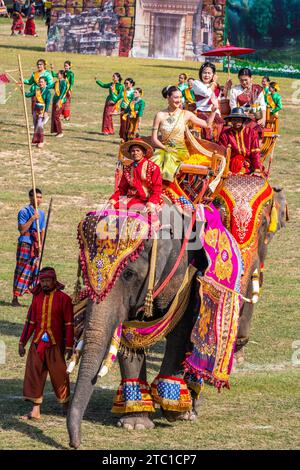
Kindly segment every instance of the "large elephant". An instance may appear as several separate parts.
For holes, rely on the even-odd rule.
[[[254,248],[250,262],[245,263],[244,281],[242,283],[244,296],[252,302],[245,301],[241,309],[239,325],[236,346],[236,357],[239,363],[244,360],[244,348],[249,340],[251,324],[254,309],[255,301],[252,300],[255,298],[255,291],[262,286],[263,280],[263,271],[269,243],[277,231],[284,227],[288,220],[287,203],[283,189],[279,187],[274,187],[268,199],[262,208],[260,216],[258,218],[258,225],[251,244]],[[243,177],[238,180],[237,189],[237,194],[240,195],[243,191],[247,192],[246,181]],[[245,257],[248,254],[249,244],[245,248]],[[220,202],[224,209],[224,199],[222,196]],[[258,279],[256,285],[253,281],[256,276]],[[229,230],[232,228],[223,220]],[[240,245],[241,251],[243,255],[243,245]],[[259,296],[256,296],[256,302]]]
[[[153,240],[146,240],[144,249],[138,259],[133,262],[129,262],[105,300],[97,304],[90,301],[87,310],[85,323],[84,346],[74,394],[67,418],[67,425],[70,438],[70,446],[78,448],[81,440],[80,433],[81,422],[95,385],[100,366],[108,350],[113,333],[120,322],[137,318],[139,309],[143,304],[146,296],[150,257]],[[167,336],[165,354],[161,364],[160,373],[169,376],[183,377],[182,363],[189,348],[191,348],[190,337],[195,320],[195,305],[199,299],[194,279],[189,303],[186,312],[172,332]],[[164,218],[171,221],[170,225],[163,224],[157,246],[156,284],[160,285],[174,266],[181,250],[183,233],[179,237],[174,235],[178,231],[178,227],[185,227],[190,220],[186,217],[184,223],[181,215],[168,206],[164,207]],[[154,302],[153,318],[160,317],[165,313],[181,286],[188,266],[192,260],[194,267],[203,272],[207,266],[206,256],[200,244],[200,224],[196,223],[194,234],[196,242],[191,250],[185,250],[178,268],[169,282]],[[146,382],[146,356],[141,349],[136,356],[118,355],[122,378],[137,378]],[[154,426],[146,411],[137,413],[128,413],[119,421],[118,425],[130,429],[141,429],[150,428]],[[182,417],[181,413],[169,411],[166,415],[167,419],[172,420]],[[195,418],[195,412],[185,413],[185,418],[190,419]]]

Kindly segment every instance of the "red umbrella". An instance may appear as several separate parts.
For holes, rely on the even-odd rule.
[[[230,76],[230,57],[242,55],[255,52],[256,50],[251,48],[247,48],[239,47],[232,45],[227,41],[227,45],[219,47],[202,54],[204,56],[226,57],[228,57],[228,76]]]

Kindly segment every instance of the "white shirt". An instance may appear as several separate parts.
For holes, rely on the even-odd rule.
[[[241,85],[237,85],[231,89],[230,96],[230,106],[231,110],[234,108],[238,107],[237,98],[240,95],[245,91]],[[263,112],[264,111],[266,110],[266,105],[263,90],[254,101],[254,103],[249,103],[252,104],[258,104]]]
[[[192,88],[196,96],[196,109],[200,111],[209,112],[212,108],[212,104],[208,104],[213,94],[213,93],[212,89],[205,84],[199,80],[195,80]],[[201,97],[198,101],[197,99],[197,95],[201,96]]]

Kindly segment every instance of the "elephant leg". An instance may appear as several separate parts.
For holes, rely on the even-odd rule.
[[[147,374],[146,373],[146,358],[145,353],[142,351],[137,354],[133,356],[126,357],[122,355],[119,355],[119,362],[122,379],[135,379],[137,378],[146,383]],[[138,430],[151,429],[155,426],[153,422],[149,417],[149,413],[144,411],[139,412],[133,412],[125,413],[119,420],[116,426],[129,430]]]
[[[241,310],[238,329],[237,340],[235,348],[235,359],[238,364],[244,361],[244,348],[249,340],[251,324],[253,313],[254,308],[253,304],[245,302]],[[253,289],[252,286],[252,282],[250,279],[245,297],[252,298],[252,293]]]
[[[183,378],[184,374],[182,364],[186,356],[186,353],[190,351],[192,346],[190,341],[190,337],[193,325],[193,320],[192,315],[186,314],[181,320],[172,332],[168,335],[166,343],[165,353],[160,370],[160,374],[165,376]],[[187,420],[192,421],[197,419],[198,414],[196,410],[199,406],[200,400],[196,398],[194,392],[191,390],[192,402],[193,402],[192,409],[188,411],[181,411],[162,410],[164,417],[171,422],[179,420]]]

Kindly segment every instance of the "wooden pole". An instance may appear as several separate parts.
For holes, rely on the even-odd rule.
[[[47,217],[46,225],[45,230],[42,246],[39,263],[38,272],[38,274],[42,266],[42,262],[44,251],[48,230],[50,219],[52,208],[52,206],[53,198],[51,197],[48,210]]]
[[[228,56],[228,78],[229,80],[231,75],[230,72],[230,56]]]
[[[18,55],[18,61],[20,76],[21,84],[21,88],[23,101],[23,105],[26,125],[28,145],[28,149],[30,162],[31,172],[32,185],[34,196],[35,210],[38,210],[36,194],[36,188],[34,170],[32,152],[31,140],[30,136],[28,116],[26,102],[25,94],[24,83],[21,61],[20,55]],[[39,255],[41,251],[41,247],[40,228],[39,219],[36,220],[38,239],[38,241]]]

